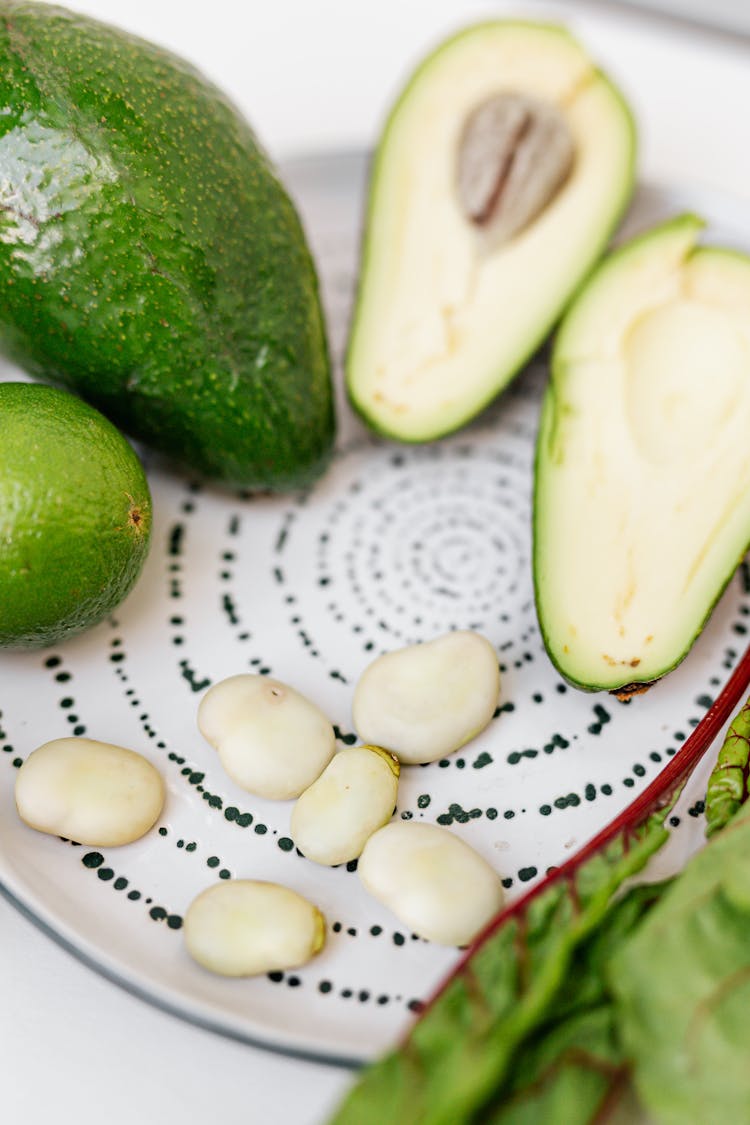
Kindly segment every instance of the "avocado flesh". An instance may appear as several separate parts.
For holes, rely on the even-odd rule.
[[[543,340],[578,284],[599,256],[630,197],[633,187],[635,140],[632,118],[618,91],[596,69],[584,50],[560,27],[497,21],[471,28],[446,43],[421,65],[391,114],[378,149],[371,181],[360,286],[347,357],[347,385],[354,406],[374,428],[404,441],[425,441],[459,428],[483,408],[512,378]],[[572,172],[544,210],[509,242],[487,251],[461,209],[456,188],[457,145],[468,115],[487,98],[505,91],[526,94],[556,106],[563,114],[576,145]]]
[[[296,213],[249,127],[228,100],[189,65],[158,48],[92,20],[40,3],[0,3],[0,290],[0,339],[5,352],[32,373],[76,390],[120,426],[196,472],[248,487],[283,488],[306,484],[324,468],[331,449],[334,425],[328,358],[314,269]]]
[[[611,256],[591,279],[562,324],[554,350],[551,381],[545,396],[537,448],[534,509],[534,572],[538,614],[548,652],[564,677],[581,688],[619,690],[658,679],[683,660],[750,543],[750,451],[746,437],[750,420],[750,257],[731,251],[696,245],[703,222],[688,214],[646,233]]]

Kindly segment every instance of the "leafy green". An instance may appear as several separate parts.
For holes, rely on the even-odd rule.
[[[381,1125],[385,1122],[413,1125],[457,1125],[481,1121],[519,1124],[531,1117],[500,1115],[505,1097],[513,1096],[517,1113],[536,1112],[528,1101],[524,1107],[519,1080],[522,1065],[539,1098],[572,1100],[581,1097],[596,1110],[620,1065],[602,980],[603,950],[607,928],[623,926],[626,934],[634,923],[634,903],[644,910],[650,903],[646,891],[625,897],[621,909],[610,911],[613,897],[626,880],[639,871],[668,838],[662,809],[634,830],[619,835],[564,877],[558,878],[527,903],[522,911],[509,911],[496,930],[465,961],[423,1017],[415,1025],[402,1046],[368,1069],[335,1115],[333,1125]],[[581,980],[580,961],[597,968],[586,976],[587,989],[570,987]],[[569,1105],[566,1125],[590,1120],[592,1115],[576,1117]],[[543,1115],[538,1120],[557,1120]]]
[[[607,987],[605,972],[611,951],[631,933],[663,893],[667,883],[635,887],[612,906],[601,924],[573,958],[563,987],[550,1011],[547,1021],[521,1050],[514,1061],[512,1078],[496,1100],[496,1108],[479,1119],[487,1125],[536,1125],[540,1123],[563,1122],[567,1125],[587,1125],[596,1118],[624,1080],[627,1072],[627,1060],[620,1044],[613,1003]]]
[[[519,1063],[516,1081],[497,1104],[497,1108],[482,1115],[479,1119],[487,1125],[536,1125],[540,1122],[564,1122],[568,1125],[589,1125],[606,1101],[614,1084],[618,1082],[623,1069],[623,1060],[617,1037],[611,1004],[570,1016],[547,1032],[536,1051],[530,1049]]]
[[[694,857],[666,895],[627,942],[615,952],[608,974],[617,1005],[617,1019],[625,1050],[633,1064],[636,1087],[646,1107],[664,1125],[740,1125],[750,1120],[750,810],[745,805],[721,833]]]
[[[748,765],[750,754],[750,697],[731,723],[708,783],[706,802],[706,835],[710,836],[725,826],[747,797]]]

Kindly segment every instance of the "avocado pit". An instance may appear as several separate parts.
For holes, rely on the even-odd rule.
[[[551,103],[522,93],[504,92],[493,95],[474,108],[467,117],[458,143],[456,177],[458,199],[464,214],[492,247],[505,243],[532,223],[557,194],[571,172],[575,155],[575,145],[570,128],[561,111]]]

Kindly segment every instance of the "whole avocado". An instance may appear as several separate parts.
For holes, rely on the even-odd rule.
[[[296,212],[247,123],[222,93],[185,62],[157,47],[96,21],[45,4],[0,2],[0,348],[35,375],[71,387],[126,431],[201,474],[245,487],[283,489],[306,485],[323,470],[333,445],[334,417],[327,348],[314,268]]]

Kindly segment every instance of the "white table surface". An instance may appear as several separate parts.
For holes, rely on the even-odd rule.
[[[455,27],[505,11],[534,16],[564,16],[629,93],[642,129],[641,169],[646,176],[704,184],[750,200],[750,159],[745,108],[750,102],[750,48],[747,41],[719,39],[662,21],[645,22],[608,4],[518,1],[513,5],[455,0],[380,0],[371,6],[346,0],[265,0],[174,3],[162,0],[77,0],[74,7],[157,40],[189,57],[230,92],[248,114],[270,151],[278,157],[295,151],[369,143],[401,79],[419,54]],[[191,1027],[126,994],[81,965],[0,898],[0,1119],[10,1125],[33,1125],[53,1121],[58,1125],[188,1125],[209,1120],[229,1125],[319,1125],[351,1080],[347,1072],[278,1057]],[[712,0],[710,8],[718,22],[750,31],[748,8],[739,0]],[[709,0],[661,0],[663,7],[700,16]]]

